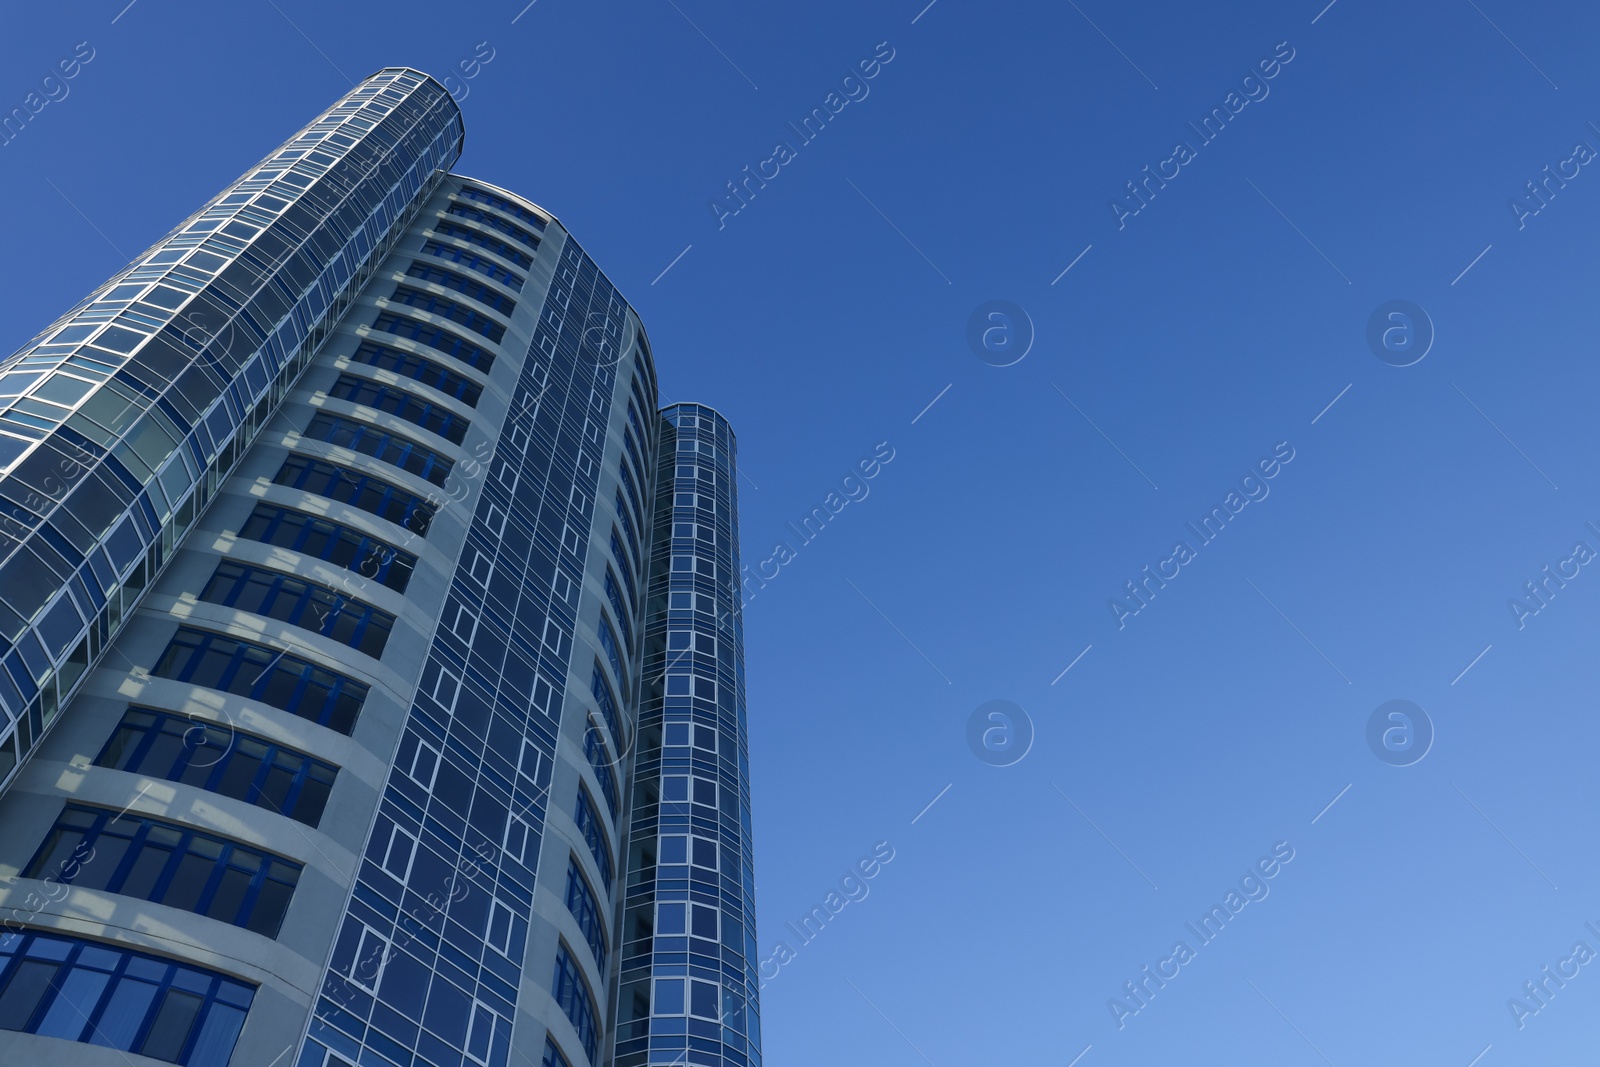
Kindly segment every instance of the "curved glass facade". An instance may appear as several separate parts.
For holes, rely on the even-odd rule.
[[[619,1067],[680,1063],[744,1067],[761,1063],[753,862],[738,541],[736,439],[724,417],[699,404],[676,404],[662,411],[656,497],[650,540],[650,577],[637,762],[634,769],[615,1064]]]
[[[460,150],[463,134],[459,109],[442,86],[418,72],[395,68],[374,75],[16,353],[0,362],[0,662],[0,709],[0,788],[29,754],[241,454],[308,364],[311,355]]]
[[[722,416],[693,404],[658,413],[654,362],[639,316],[557,219],[511,191],[448,172],[463,142],[459,109],[426,74],[394,67],[373,75],[0,368],[0,1061],[116,1066],[126,1050],[174,1063],[257,1067],[473,1067],[760,1063],[733,436]]]

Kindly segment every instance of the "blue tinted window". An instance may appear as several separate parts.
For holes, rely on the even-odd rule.
[[[326,588],[274,570],[222,560],[201,594],[200,599],[290,623],[340,642],[373,657],[381,656],[396,617]]]
[[[632,558],[635,563],[642,566],[641,549],[640,542],[628,509],[624,504],[622,494],[619,489],[615,499],[616,511],[627,535],[630,548],[633,554]]]
[[[504,241],[483,233],[475,228],[459,225],[450,222],[442,221],[433,228],[438,235],[465,241],[482,248],[525,269],[531,266],[532,258],[526,253]]]
[[[349,504],[421,535],[426,535],[435,512],[434,506],[419,496],[369,475],[324,461],[290,454],[274,478],[275,483],[317,494]]]
[[[541,232],[546,228],[547,220],[504,197],[474,187],[464,187],[458,193],[459,197],[490,205],[525,221]]]
[[[523,277],[472,251],[430,240],[425,243],[421,250],[422,254],[434,256],[456,263],[503,283],[515,289],[521,290],[525,280]]]
[[[188,627],[181,626],[151,672],[155,675],[215,689],[257,700],[349,735],[370,687],[284,652]]]
[[[615,613],[623,632],[624,641],[631,650],[633,646],[632,626],[629,621],[629,615],[623,602],[621,594],[610,568],[608,567],[604,582],[606,595]]]
[[[598,1050],[598,1015],[593,998],[566,945],[562,943],[557,954],[552,990],[552,994],[565,1013],[577,1032],[591,1063],[595,1061]]]
[[[23,931],[0,934],[0,1028],[101,1045],[191,1067],[226,1067],[255,989],[208,971],[122,948],[73,937]]]
[[[69,803],[23,874],[34,879],[52,875],[61,883],[134,897],[211,917],[275,938],[303,866],[244,844],[162,820]]]
[[[368,455],[424,478],[437,485],[444,485],[454,462],[422,444],[404,436],[353,420],[319,411],[313,418],[303,434],[310,439],[323,441]]]
[[[619,812],[619,800],[617,784],[612,762],[598,731],[591,722],[585,733],[584,751],[602,789],[602,793],[613,820],[617,819]]]
[[[541,240],[532,233],[506,219],[483,211],[475,207],[457,202],[451,202],[446,211],[454,216],[480,223],[508,236],[531,248],[537,249]]]
[[[369,341],[364,343],[349,357],[352,362],[370,365],[413,379],[475,407],[481,397],[482,387],[439,364],[418,355],[407,353],[391,347]]]
[[[596,701],[615,742],[621,746],[624,742],[617,702],[599,664],[595,663],[591,680],[591,691]]]
[[[219,725],[166,712],[130,707],[96,760],[96,765],[184,783],[271,810],[315,827],[319,823],[338,768],[296,750],[237,730],[231,725]]]
[[[570,1067],[569,1062],[556,1046],[548,1036],[540,1067]]]
[[[623,669],[618,644],[609,622],[602,613],[598,630],[599,642],[607,657],[619,682],[625,684],[628,675]]]
[[[635,514],[639,517],[642,526],[643,501],[639,490],[626,464],[619,464],[618,468],[622,483],[627,489],[630,502],[634,505]]]
[[[264,503],[258,505],[241,530],[240,537],[273,545],[331,562],[401,592],[407,587],[417,560],[416,556],[400,551],[377,539],[335,522],[278,506]]]
[[[385,312],[375,319],[373,329],[407,338],[451,356],[476,369],[487,374],[494,361],[494,355],[480,346],[439,325],[409,316]]]
[[[599,819],[586,790],[580,784],[575,811],[575,821],[599,867],[606,892],[610,892],[613,877],[609,846],[606,841]]]
[[[390,298],[391,303],[403,304],[422,312],[442,317],[483,335],[497,344],[504,336],[505,327],[489,317],[454,300],[408,286],[399,285]]]
[[[583,933],[597,964],[599,973],[605,972],[607,950],[600,905],[574,860],[569,860],[565,902]]]
[[[432,283],[458,292],[490,307],[501,314],[509,316],[517,305],[514,299],[482,283],[451,271],[425,263],[414,261],[408,269],[407,276]]]
[[[613,531],[610,542],[611,551],[617,563],[627,587],[630,603],[637,609],[638,599],[638,592],[632,568],[625,554],[615,531]]]
[[[330,396],[390,413],[458,444],[462,441],[469,424],[467,420],[447,408],[416,397],[402,388],[383,384],[348,374],[342,374],[329,391]]]

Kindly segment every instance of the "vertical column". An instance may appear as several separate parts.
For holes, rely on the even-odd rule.
[[[747,1065],[760,1063],[753,864],[739,572],[735,438],[725,418],[705,406],[681,403],[663,411],[644,654],[640,736],[633,788],[615,1067],[679,1063]]]

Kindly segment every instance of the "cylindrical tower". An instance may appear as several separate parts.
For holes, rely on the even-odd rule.
[[[753,1067],[761,1063],[753,863],[738,536],[736,440],[727,420],[709,407],[685,402],[663,410],[645,643],[639,750],[635,766],[621,965],[616,1067],[677,1064]]]

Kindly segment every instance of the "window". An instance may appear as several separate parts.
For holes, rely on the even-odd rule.
[[[417,847],[418,842],[415,836],[398,826],[391,826],[391,832],[382,856],[381,868],[403,884],[409,876]]]
[[[309,439],[322,441],[368,455],[407,471],[440,486],[444,485],[453,467],[453,461],[422,444],[404,436],[369,425],[325,412],[318,412],[303,433]]]
[[[643,449],[648,458],[651,444],[654,439],[652,435],[646,432],[634,404],[630,402],[628,406],[628,420],[636,434]],[[645,404],[638,386],[638,379],[634,378],[630,384],[634,389],[634,395],[638,402],[638,408],[648,409],[649,405]]]
[[[421,497],[369,475],[322,460],[290,454],[274,478],[274,483],[299,489],[345,503],[403,527],[420,535],[426,535],[436,508]]]
[[[0,1028],[102,1045],[189,1067],[226,1067],[255,989],[212,972],[156,957],[74,937],[23,931],[0,933]]]
[[[483,190],[471,187],[464,187],[457,192],[459,197],[487,204],[527,222],[542,233],[547,225],[547,220],[523,207],[505,198]]]
[[[166,712],[130,706],[94,764],[179,782],[275,811],[314,827],[319,823],[338,768],[296,750],[229,727],[206,723]]]
[[[600,905],[574,859],[569,859],[565,898],[565,902],[583,934],[596,962],[598,973],[605,973],[607,950]]]
[[[615,743],[623,746],[625,742],[616,700],[611,691],[609,683],[605,679],[602,671],[597,661],[593,669],[591,680],[591,692],[596,702]]]
[[[717,798],[717,783],[713,780],[696,776],[679,776],[665,776],[661,780],[661,798],[663,802],[676,805],[690,803],[709,806],[715,809]]]
[[[633,645],[633,635],[628,613],[623,604],[621,594],[610,568],[607,568],[604,583],[606,594],[622,630],[625,643],[631,649]]]
[[[447,408],[422,399],[398,387],[386,385],[348,374],[342,374],[329,391],[331,397],[380,410],[415,424],[456,444],[462,442],[470,422]]]
[[[461,400],[469,406],[476,407],[482,394],[481,386],[431,360],[367,340],[349,358],[351,362],[373,366],[417,381],[447,395]]]
[[[23,875],[28,878],[63,870],[62,859],[82,849],[91,853],[72,876],[59,875],[65,884],[124,895],[203,915],[275,938],[303,866],[239,842],[152,818],[68,803]]]
[[[530,844],[537,846],[538,838],[534,830],[518,815],[513,814],[509,817],[503,847],[505,853],[512,859],[520,863],[526,863]]]
[[[551,994],[573,1025],[591,1062],[595,1062],[598,1050],[598,1013],[592,996],[567,946],[563,942],[558,949]]]
[[[188,627],[181,626],[151,672],[155,675],[256,699],[349,736],[370,687],[284,652]]]
[[[284,548],[318,559],[322,559],[376,581],[398,592],[405,592],[418,558],[349,527],[315,516],[274,505],[259,503],[240,531],[240,537]]]
[[[505,326],[483,314],[454,300],[405,285],[399,285],[389,299],[391,304],[402,304],[422,312],[446,319],[484,336],[497,344],[504,336]]]
[[[531,740],[524,739],[517,769],[519,774],[528,779],[538,787],[545,757],[537,744]]]
[[[688,864],[711,871],[718,870],[718,847],[716,841],[698,836],[668,835],[659,838],[659,862],[664,865],[681,865]]]
[[[406,315],[384,312],[374,320],[373,329],[407,338],[451,356],[476,369],[487,373],[494,360],[493,354],[476,344],[438,325]]]
[[[615,495],[615,510],[627,535],[629,546],[632,551],[633,561],[637,564],[642,564],[641,557],[640,543],[629,510],[624,503],[622,494],[620,490]]]
[[[434,226],[434,232],[440,236],[457,239],[484,249],[508,261],[525,270],[532,265],[532,257],[504,241],[472,228],[445,221],[441,221]]]
[[[489,946],[510,959],[520,961],[524,952],[527,927],[526,919],[500,900],[492,898],[485,939]]]
[[[356,920],[351,920],[356,931],[355,945],[347,970],[348,975],[356,985],[374,994],[378,992],[392,942],[376,930]]]
[[[720,986],[716,984],[697,980],[690,980],[689,1015],[713,1020],[719,1018],[719,999]]]
[[[717,908],[693,903],[690,908],[691,912],[690,932],[692,936],[719,941],[719,923],[720,913]]]
[[[381,655],[395,623],[395,616],[299,578],[263,568],[222,560],[201,594],[201,600],[243,610],[298,626],[349,646],[375,658]]]
[[[646,470],[639,449],[635,442],[631,428],[624,427],[624,443],[628,454],[632,459],[635,467],[642,479]]]
[[[423,246],[421,253],[454,262],[505,284],[514,289],[521,289],[525,281],[523,277],[472,251],[441,243],[430,239]]]
[[[552,1039],[548,1038],[540,1067],[570,1067],[570,1063],[555,1045]]]
[[[599,783],[610,814],[615,822],[619,814],[619,797],[613,764],[598,730],[592,719],[585,733],[584,750]]]
[[[600,825],[600,821],[585,787],[579,785],[575,813],[575,821],[599,867],[605,892],[610,893],[613,878],[610,849]]]
[[[491,1047],[494,1043],[494,1033],[500,1017],[481,1002],[474,1000],[471,1007],[465,1049],[466,1056],[469,1060],[482,1064],[489,1063]]]
[[[424,263],[413,261],[407,272],[408,276],[456,291],[509,317],[516,306],[515,300],[486,285],[457,273]]]
[[[540,238],[510,221],[468,205],[453,201],[446,210],[449,214],[484,224],[499,232],[511,237],[523,244],[535,249],[539,246]]]
[[[617,533],[613,530],[610,543],[611,551],[617,562],[628,591],[630,604],[637,607],[638,601],[638,594],[633,572],[623,551]]]
[[[440,759],[439,751],[416,734],[408,732],[402,739],[395,765],[426,790],[432,790],[435,781]]]
[[[620,464],[618,470],[621,480],[627,490],[629,501],[633,506],[641,526],[643,526],[643,500],[631,474],[625,464]]]
[[[619,682],[623,683],[628,676],[624,671],[621,660],[618,643],[609,621],[602,612],[599,621],[598,634],[599,642],[608,659]]]

